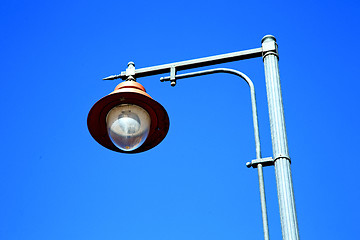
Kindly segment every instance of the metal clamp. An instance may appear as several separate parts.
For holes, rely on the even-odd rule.
[[[128,66],[126,70],[126,76],[127,76],[126,80],[129,81],[136,81],[135,76],[134,78],[135,74],[135,66],[134,62],[130,62],[129,61]]]
[[[278,47],[276,42],[274,41],[271,41],[267,42],[263,42],[262,45],[262,56],[264,60],[266,56],[270,55],[274,55],[279,59],[278,51]]]
[[[279,159],[282,158],[283,158],[287,159],[290,163],[291,165],[291,160],[289,156],[285,155],[287,156],[281,154],[279,155],[274,158],[274,162]]]
[[[174,87],[176,84],[176,68],[174,64],[172,67],[171,65],[170,72],[170,82],[172,87]]]
[[[273,55],[277,57],[279,60],[279,54],[275,52],[267,52],[263,54],[263,61],[265,58],[266,57],[270,55]]]
[[[247,162],[246,165],[248,168],[253,167],[253,168],[257,168],[258,164],[262,164],[264,166],[273,166],[274,164],[274,159],[272,157],[269,157],[265,158],[255,159],[250,162]]]
[[[170,81],[172,87],[174,87],[175,86],[177,82],[176,81],[177,77],[176,72],[177,74],[176,67],[177,66],[173,65],[170,68],[170,76],[166,77],[161,77],[160,80],[161,82]]]

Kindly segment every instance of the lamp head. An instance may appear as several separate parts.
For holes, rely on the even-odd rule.
[[[140,84],[134,81],[126,81],[119,84],[113,92],[99,100],[91,109],[89,113],[87,122],[89,131],[94,139],[103,146],[114,151],[126,153],[139,153],[151,149],[160,143],[165,137],[169,128],[169,118],[167,113],[163,106],[151,98],[146,92],[144,87]]]

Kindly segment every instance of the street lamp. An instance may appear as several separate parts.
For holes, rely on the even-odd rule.
[[[129,80],[121,83],[117,86],[113,92],[99,100],[91,109],[88,116],[88,128],[91,134],[96,141],[105,147],[111,150],[126,153],[137,153],[145,151],[152,148],[157,145],[163,140],[167,133],[169,128],[169,118],[167,113],[163,106],[154,100],[146,93],[145,89],[141,84],[136,82],[131,77]],[[134,66],[130,62],[129,67]]]
[[[275,37],[268,35],[262,39],[262,46],[259,48],[219,55],[138,69],[135,69],[134,63],[130,62],[127,69],[120,74],[107,77],[103,80],[112,80],[120,78],[126,81],[118,85],[112,93],[98,101],[91,109],[88,116],[88,127],[91,134],[98,143],[111,150],[126,153],[134,153],[146,151],[159,144],[167,134],[169,126],[169,119],[165,109],[148,95],[142,85],[136,82],[137,78],[166,73],[170,73],[170,77],[162,77],[160,81],[170,81],[172,86],[176,86],[176,80],[186,78],[223,72],[237,75],[246,81],[250,88],[256,150],[256,159],[248,162],[247,167],[258,168],[260,196],[263,222],[264,240],[269,239],[264,183],[262,167],[274,165],[276,178],[282,233],[283,239],[299,240],[299,235],[290,165],[291,161],[289,157],[281,92],[278,62],[278,50]],[[196,72],[177,75],[177,71],[248,59],[262,56],[264,63],[267,94],[269,111],[271,135],[272,139],[273,157],[262,158],[261,155],[254,85],[250,79],[244,74],[236,70],[223,68],[212,69]]]

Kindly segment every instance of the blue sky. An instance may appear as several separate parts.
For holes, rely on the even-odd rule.
[[[87,114],[94,103],[114,89],[119,81],[101,81],[103,77],[123,72],[129,61],[134,61],[138,68],[260,47],[263,35],[272,34],[278,39],[280,57],[280,72],[300,234],[302,239],[353,239],[358,236],[359,194],[357,143],[360,134],[359,121],[359,80],[360,72],[357,47],[360,34],[359,3],[354,1],[139,1],[2,1],[0,5],[1,47],[0,67],[2,78],[0,100],[1,114],[0,209],[0,239],[14,240],[71,239],[177,240],[184,239],[262,239],[262,229],[260,205],[256,170],[246,168],[245,163],[255,158],[255,152],[249,93],[247,85],[235,76],[223,74],[180,80],[175,88],[159,81],[160,75],[139,79],[149,94],[167,109],[170,119],[170,130],[162,143],[152,150],[136,155],[121,154],[107,150],[94,141],[87,130]],[[261,58],[219,65],[245,72],[253,80],[257,93],[260,129],[263,157],[272,156],[263,64]],[[264,169],[271,239],[282,239],[273,166]]]

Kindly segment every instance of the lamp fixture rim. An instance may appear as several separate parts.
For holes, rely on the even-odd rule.
[[[142,85],[136,82],[130,83],[123,82],[118,85],[113,92],[97,101],[93,106],[89,112],[87,120],[88,129],[92,137],[101,145],[111,150],[118,152],[131,154],[132,153],[138,153],[146,151],[158,145],[165,137],[169,129],[169,117],[164,107],[148,95]],[[109,111],[115,107],[123,104],[133,104],[141,107],[149,113],[151,120],[149,135],[142,145],[136,149],[131,151],[124,151],[115,146],[115,145],[111,140],[109,136],[106,122],[106,118]],[[142,89],[137,86],[141,85]]]

